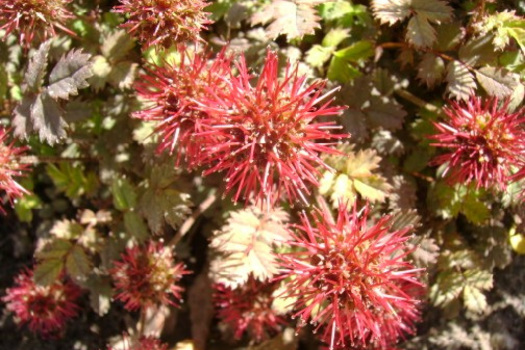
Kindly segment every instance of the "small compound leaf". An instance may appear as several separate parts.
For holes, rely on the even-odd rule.
[[[91,263],[88,257],[81,246],[75,245],[70,251],[66,259],[65,265],[67,273],[73,280],[80,281],[86,281],[87,277],[91,271]]]
[[[451,61],[447,66],[447,72],[446,79],[448,83],[447,88],[449,95],[455,98],[463,100],[468,100],[477,86],[475,81],[474,76],[468,69],[465,65],[457,61]]]
[[[45,77],[48,62],[47,61],[51,43],[50,39],[40,45],[39,49],[36,51],[30,59],[29,65],[24,77],[24,82],[23,93],[29,92],[38,93],[42,87],[44,75]]]
[[[431,47],[436,40],[436,34],[434,28],[430,24],[428,19],[425,15],[419,14],[410,19],[407,27],[406,38],[407,41],[416,47],[421,48]]]
[[[251,21],[253,25],[271,23],[266,29],[269,38],[273,39],[277,38],[280,34],[286,35],[288,41],[297,38],[301,38],[307,34],[313,34],[316,28],[320,27],[319,22],[320,18],[316,13],[315,6],[323,2],[322,0],[272,0],[272,2],[266,5],[252,16]]]
[[[519,76],[502,69],[497,69],[494,67],[487,66],[475,71],[476,77],[479,83],[489,95],[501,98],[507,97],[513,94],[519,83]]]
[[[81,50],[72,50],[69,53],[62,57],[53,69],[50,74],[49,80],[50,84],[48,90],[49,95],[55,99],[61,99],[68,100],[70,96],[78,95],[78,90],[89,86],[87,79],[94,75],[91,69],[92,64],[90,61],[92,55],[83,53]]]
[[[61,273],[64,267],[64,263],[62,259],[47,259],[38,264],[35,269],[34,274],[34,280],[36,284],[46,286],[53,284],[57,279]]]

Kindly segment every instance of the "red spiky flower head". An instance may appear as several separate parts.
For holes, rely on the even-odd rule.
[[[7,309],[15,314],[15,320],[21,324],[27,324],[31,331],[36,332],[45,337],[56,336],[63,328],[67,321],[77,316],[79,309],[76,301],[81,294],[81,290],[75,285],[69,281],[63,282],[58,280],[50,285],[46,286],[37,285],[33,279],[33,271],[29,270],[25,270],[15,278],[15,287],[7,289],[6,296],[1,299],[7,304]]]
[[[13,143],[8,143],[8,136],[7,132],[4,128],[0,127],[0,190],[5,191],[7,197],[11,202],[16,198],[22,197],[25,194],[30,193],[14,180],[14,177],[22,175],[24,171],[28,168],[28,165],[20,162],[20,158],[26,149],[25,147],[15,147]],[[5,212],[0,204],[0,214]]]
[[[207,28],[205,26],[212,23],[203,9],[210,4],[202,0],[120,0],[121,5],[115,6],[113,11],[127,15],[128,19],[121,27],[126,28],[131,36],[135,36],[146,48],[155,45],[159,45],[160,47],[167,48],[177,43],[181,43],[187,41],[200,41],[200,31]]]
[[[168,247],[164,247],[161,242],[151,242],[144,246],[136,246],[127,249],[121,256],[122,260],[114,263],[115,267],[110,271],[117,291],[116,299],[125,303],[124,307],[128,310],[133,311],[141,308],[160,304],[178,306],[181,300],[181,295],[183,288],[177,285],[183,274],[190,273],[184,269],[183,263],[174,264],[172,249]]]
[[[330,345],[331,349],[337,348],[368,349],[387,349],[405,332],[410,332],[419,316],[418,307],[419,301],[414,297],[422,291],[422,285],[418,279],[421,270],[417,269],[406,260],[408,250],[406,245],[408,228],[397,230],[390,229],[391,218],[387,215],[369,226],[368,219],[368,206],[358,213],[356,207],[348,211],[345,205],[340,205],[335,222],[330,213],[318,211],[313,215],[313,222],[304,214],[301,225],[296,226],[295,241],[290,242],[298,251],[282,255],[283,278],[287,289],[284,297],[296,298],[293,317],[300,317],[300,327],[308,322],[314,325],[316,332],[321,330],[321,339]]]
[[[293,200],[299,197],[306,202],[305,193],[309,193],[309,185],[318,185],[318,175],[317,166],[328,168],[320,158],[319,153],[337,153],[330,147],[335,140],[349,136],[332,134],[330,130],[339,128],[332,122],[320,121],[315,118],[338,114],[344,107],[329,106],[332,101],[329,96],[334,90],[323,95],[324,81],[318,81],[308,84],[305,76],[299,75],[298,70],[287,63],[283,78],[279,78],[278,59],[276,52],[268,51],[263,68],[254,87],[243,56],[237,65],[238,75],[228,77],[226,87],[220,90],[209,89],[206,98],[199,101],[200,109],[210,115],[202,144],[201,163],[209,168],[203,173],[205,175],[221,171],[225,171],[226,191],[232,191],[235,202],[242,197],[247,201],[251,197],[266,203],[272,203],[282,193]]]
[[[437,141],[434,146],[448,148],[451,152],[438,156],[433,160],[433,164],[447,164],[445,172],[452,183],[462,183],[467,184],[474,182],[477,187],[489,188],[495,186],[504,190],[511,179],[514,168],[521,167],[525,159],[525,131],[522,124],[525,120],[525,107],[512,113],[508,111],[509,100],[501,105],[496,98],[488,99],[472,96],[468,102],[450,102],[449,106],[443,109],[448,118],[447,122],[434,123],[439,133],[430,137]]]
[[[221,77],[229,74],[231,67],[230,61],[222,51],[213,61],[207,51],[192,52],[183,45],[179,46],[180,59],[179,63],[165,62],[164,66],[153,66],[137,80],[135,87],[140,98],[147,104],[146,108],[134,114],[134,117],[151,121],[158,121],[157,131],[160,136],[159,152],[167,150],[170,154],[177,152],[177,165],[183,155],[189,166],[193,166],[201,146],[195,136],[200,130],[200,120],[206,117],[205,112],[196,110],[195,99],[201,99],[207,88],[220,89],[223,84]]]
[[[67,21],[75,16],[65,8],[72,0],[3,0],[0,9],[0,29],[4,29],[6,33],[5,37],[12,32],[20,32],[20,41],[24,47],[29,48],[35,38],[38,42],[42,42],[56,35],[55,29],[57,28],[71,35],[75,34],[65,26]]]
[[[238,340],[247,332],[252,340],[259,342],[268,338],[273,334],[279,331],[285,322],[283,318],[277,312],[272,309],[272,305],[274,298],[273,294],[277,287],[277,283],[273,282],[260,282],[250,277],[246,284],[242,285],[237,288],[233,289],[222,284],[218,284],[214,285],[214,302],[216,306],[218,318],[234,332],[234,338]]]

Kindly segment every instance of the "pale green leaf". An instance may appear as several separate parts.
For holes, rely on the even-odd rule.
[[[322,67],[330,58],[334,50],[332,47],[324,47],[320,45],[315,45],[307,52],[305,60],[309,65],[313,67],[318,68]]]
[[[322,0],[273,0],[267,4],[259,11],[252,16],[251,21],[253,25],[271,23],[266,29],[269,38],[273,39],[277,38],[280,34],[286,35],[288,41],[297,38],[301,38],[307,34],[313,34],[316,28],[320,28],[319,22],[320,18],[316,13],[315,6],[323,2]]]
[[[477,313],[481,313],[487,310],[488,303],[484,294],[477,288],[466,285],[463,291],[463,298],[465,307],[470,311]]]
[[[336,47],[344,40],[349,37],[349,31],[348,29],[338,28],[339,27],[331,29],[328,33],[327,33],[323,39],[322,44],[322,46],[329,48],[330,47]]]
[[[447,72],[446,79],[448,83],[447,88],[449,95],[455,98],[463,100],[468,100],[473,93],[476,88],[476,83],[474,79],[474,75],[470,72],[466,66],[458,61],[451,61],[447,66]]]
[[[374,0],[370,3],[375,17],[380,20],[381,24],[387,24],[391,25],[397,22],[402,21],[411,15],[411,0]]]
[[[219,231],[215,232],[210,245],[220,256],[212,262],[211,270],[216,282],[223,283],[234,288],[245,283],[251,275],[260,282],[268,280],[278,273],[278,266],[273,247],[280,246],[291,239],[290,235],[284,224],[288,221],[288,214],[279,208],[268,212],[262,210],[258,207],[253,206],[236,212],[232,212],[225,226]]]

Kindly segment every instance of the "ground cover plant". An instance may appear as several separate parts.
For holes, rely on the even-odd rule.
[[[315,0],[1,0],[0,7],[0,281],[1,288],[0,349],[259,349],[291,350],[300,349],[525,349],[525,192],[525,0],[490,1],[418,0],[325,1]]]

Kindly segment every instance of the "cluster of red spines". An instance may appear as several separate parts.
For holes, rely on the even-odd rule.
[[[217,311],[218,318],[232,330],[234,331],[234,339],[240,339],[244,334],[248,333],[251,338],[258,342],[267,339],[273,334],[281,330],[281,326],[285,324],[285,320],[272,309],[272,305],[277,284],[273,282],[263,282],[250,278],[245,284],[233,289],[222,284],[215,284],[214,301]]]
[[[15,278],[15,282],[16,286],[7,289],[6,296],[2,299],[7,305],[7,309],[15,314],[17,322],[28,325],[29,329],[45,337],[50,337],[55,336],[61,332],[68,320],[77,316],[79,309],[76,301],[82,292],[76,285],[69,281],[62,281],[58,280],[50,285],[46,286],[37,285],[33,278],[33,272],[30,270],[25,270]]]
[[[407,332],[412,332],[414,323],[419,318],[418,301],[417,297],[423,292],[423,286],[419,280],[421,270],[416,268],[406,259],[409,252],[406,247],[408,228],[391,231],[391,218],[387,215],[369,226],[368,206],[359,213],[355,207],[350,211],[341,205],[335,222],[330,213],[318,211],[313,217],[313,225],[305,214],[291,243],[298,251],[282,255],[281,262],[287,289],[285,297],[298,298],[294,305],[294,317],[300,317],[300,324],[309,323],[313,324],[316,332],[321,331],[321,339],[333,348],[367,348],[387,349]]]
[[[188,41],[197,41],[201,40],[200,35],[201,30],[205,30],[212,21],[208,19],[208,14],[202,10],[210,4],[202,0],[120,0],[121,5],[115,6],[113,10],[115,12],[125,14],[128,18],[126,22],[120,26],[127,29],[129,33],[137,38],[146,48],[152,46],[157,45],[161,47],[168,48],[175,44]]]
[[[448,118],[447,122],[434,123],[439,133],[430,137],[437,141],[434,145],[440,147],[449,148],[451,152],[439,156],[432,160],[434,164],[446,164],[445,176],[448,172],[449,182],[468,184],[474,182],[477,187],[489,188],[494,186],[503,190],[513,178],[513,171],[524,166],[525,162],[525,130],[523,126],[525,119],[525,107],[511,113],[508,109],[508,101],[500,105],[498,98],[484,99],[477,97],[472,97],[468,102],[451,102],[449,107],[443,109]]]
[[[226,192],[233,192],[233,198],[236,202],[241,198],[247,201],[251,198],[267,203],[272,203],[283,194],[293,201],[300,197],[306,202],[305,195],[310,192],[309,185],[318,186],[318,171],[316,167],[327,167],[318,155],[322,153],[337,153],[331,146],[336,140],[349,136],[345,134],[334,134],[329,131],[339,128],[332,122],[315,120],[319,117],[337,115],[344,107],[329,106],[333,99],[328,96],[334,91],[323,94],[325,81],[318,81],[308,84],[306,76],[299,75],[297,68],[293,68],[288,63],[283,77],[279,79],[278,59],[276,53],[268,51],[263,68],[255,86],[252,85],[252,77],[249,73],[243,55],[236,66],[237,74],[232,73],[225,81],[224,87],[217,89],[211,86],[205,98],[199,101],[199,109],[209,115],[202,123],[205,130],[200,136],[204,140],[198,163],[206,166],[205,175],[217,172],[225,172]]]
[[[122,301],[126,309],[132,311],[142,308],[161,304],[168,305],[178,306],[181,300],[183,288],[177,284],[184,274],[189,273],[184,268],[182,263],[175,264],[171,248],[165,247],[159,242],[151,242],[144,246],[135,246],[127,249],[121,256],[121,261],[115,262],[114,267],[110,272],[117,292],[115,299]]]
[[[21,163],[21,159],[27,147],[16,147],[12,142],[8,143],[8,134],[6,130],[0,127],[0,190],[5,191],[8,199],[12,202],[15,198],[19,198],[28,193],[28,191],[22,187],[19,183],[14,180],[14,178],[23,174],[29,165]],[[4,210],[0,204],[0,213],[4,213]]]
[[[69,34],[74,35],[74,33],[66,27],[66,22],[75,16],[65,8],[72,0],[3,0],[0,9],[0,29],[6,30],[6,36],[13,32],[20,32],[20,41],[24,47],[29,48],[35,37],[38,42],[44,41],[51,37],[56,36],[56,32],[55,27]]]
[[[202,131],[200,125],[201,120],[207,117],[204,112],[196,110],[196,100],[201,99],[206,92],[207,87],[220,88],[222,84],[222,77],[229,74],[231,64],[223,51],[214,60],[210,60],[210,55],[206,52],[196,52],[190,53],[185,47],[179,46],[180,60],[177,64],[165,62],[163,67],[155,66],[149,68],[148,73],[140,76],[135,86],[138,96],[150,105],[146,109],[134,113],[135,117],[145,120],[158,122],[157,129],[160,139],[158,151],[167,151],[171,154],[177,152],[177,165],[182,155],[189,167],[193,167],[200,151],[200,143],[195,135]]]

